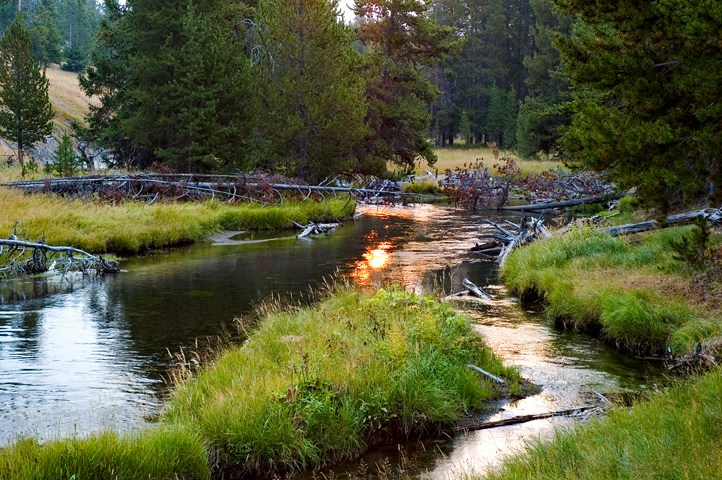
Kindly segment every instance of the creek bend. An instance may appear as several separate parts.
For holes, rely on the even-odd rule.
[[[621,390],[633,393],[655,388],[664,381],[660,368],[617,352],[600,341],[572,331],[559,331],[539,313],[528,312],[498,284],[498,266],[488,262],[464,263],[475,256],[468,250],[488,227],[482,225],[482,218],[515,220],[517,214],[475,214],[425,205],[413,207],[364,207],[365,217],[347,223],[329,235],[313,239],[296,239],[293,232],[243,233],[218,237],[215,244],[205,243],[121,262],[127,272],[116,276],[87,278],[77,275],[26,278],[0,281],[0,446],[23,434],[46,439],[109,428],[121,430],[143,427],[146,417],[157,412],[164,387],[163,379],[173,361],[168,353],[198,348],[196,342],[235,330],[232,318],[250,313],[256,305],[272,296],[287,297],[314,289],[337,273],[367,286],[391,281],[419,293],[458,292],[465,277],[478,285],[489,285],[495,301],[458,304],[476,320],[491,347],[508,363],[519,367],[524,376],[541,387],[540,394],[512,403],[500,402],[489,420],[575,408],[593,403],[591,391]],[[375,449],[361,459],[369,466],[386,456],[391,464],[422,477],[444,478],[460,470],[482,471],[533,438],[550,434],[556,426],[571,425],[574,419],[559,417],[446,438]],[[327,473],[359,472],[361,464],[356,462],[323,470]]]

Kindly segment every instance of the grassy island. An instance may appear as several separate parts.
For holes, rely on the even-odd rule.
[[[20,221],[32,239],[45,235],[45,241],[52,245],[69,245],[93,253],[136,253],[144,250],[193,242],[201,239],[205,236],[225,230],[264,230],[293,228],[293,221],[304,225],[309,221],[321,221],[351,216],[355,203],[346,198],[330,199],[327,207],[324,202],[307,201],[302,203],[288,201],[282,206],[265,206],[251,203],[231,205],[215,201],[178,203],[159,202],[150,205],[140,202],[125,202],[115,205],[102,202],[71,200],[60,197],[41,194],[27,195],[19,191],[0,187],[0,230],[5,238],[12,232],[16,221]]]
[[[127,435],[107,433],[41,443],[26,439],[0,449],[0,479],[134,479],[209,478],[212,472],[233,475],[247,474],[267,476],[277,472],[293,472],[358,456],[374,443],[439,433],[467,414],[483,407],[487,400],[500,393],[490,381],[466,366],[471,363],[507,379],[512,386],[521,380],[517,370],[505,368],[466,319],[435,299],[396,290],[381,290],[368,294],[344,285],[318,305],[288,310],[270,306],[243,345],[226,349],[217,359],[195,373],[178,371],[179,382],[165,403],[158,425]]]

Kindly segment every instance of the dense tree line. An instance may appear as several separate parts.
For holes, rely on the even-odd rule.
[[[0,31],[4,32],[19,14],[23,15],[33,42],[33,50],[40,64],[45,68],[52,63],[62,64],[65,69],[79,73],[88,65],[103,14],[101,6],[94,0],[7,0],[0,5]]]
[[[637,188],[641,200],[665,212],[674,201],[696,201],[708,193],[716,202],[720,194],[722,141],[722,67],[722,5],[712,0],[665,0],[638,2],[623,0],[356,0],[354,24],[342,23],[336,0],[129,0],[122,4],[108,0],[101,6],[87,0],[14,0],[0,4],[0,25],[10,46],[10,19],[29,33],[35,58],[44,66],[62,59],[71,64],[71,50],[93,51],[80,82],[86,94],[99,96],[101,105],[91,107],[87,127],[76,126],[76,135],[105,147],[116,164],[146,167],[157,161],[179,171],[238,171],[257,167],[313,181],[341,173],[383,174],[390,163],[409,171],[421,157],[434,162],[433,142],[442,147],[462,137],[467,145],[491,141],[529,157],[549,153],[605,173],[622,188]],[[4,115],[10,110],[11,88],[3,84]],[[43,79],[38,77],[35,88],[42,90]]]

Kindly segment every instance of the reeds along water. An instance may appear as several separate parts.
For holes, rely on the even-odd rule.
[[[674,259],[670,241],[687,233],[690,227],[678,227],[642,234],[632,241],[625,237],[612,237],[588,228],[581,228],[551,240],[534,244],[514,252],[504,266],[501,273],[508,287],[519,293],[535,292],[544,297],[548,314],[562,323],[578,329],[598,332],[617,347],[639,353],[662,352],[669,346],[678,356],[688,351],[699,341],[722,335],[722,312],[713,300],[714,293],[698,295],[694,293],[699,272],[689,266]]]

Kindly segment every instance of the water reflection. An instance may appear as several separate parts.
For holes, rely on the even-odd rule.
[[[171,360],[168,353],[193,346],[196,340],[234,331],[232,318],[251,313],[256,305],[271,296],[287,296],[312,289],[339,271],[371,287],[391,280],[419,293],[440,294],[461,291],[464,277],[481,286],[491,283],[497,300],[486,305],[477,303],[467,306],[494,349],[529,378],[545,387],[541,395],[494,412],[498,416],[537,412],[584,403],[591,388],[637,388],[641,383],[654,384],[653,375],[592,339],[569,332],[556,332],[541,317],[527,314],[500,288],[495,288],[497,265],[488,263],[461,263],[474,258],[469,250],[489,228],[482,225],[483,216],[428,206],[412,208],[367,208],[364,219],[346,223],[331,234],[312,239],[237,232],[218,241],[122,262],[128,273],[106,278],[85,278],[81,275],[0,281],[0,445],[21,433],[45,437],[105,428],[130,429],[142,425],[144,415],[157,409],[156,395],[163,392],[162,378]],[[419,451],[438,451],[445,455],[418,455],[422,471],[435,478],[470,462],[476,466],[497,461],[497,453],[519,445],[538,433],[551,431],[552,421],[544,421],[417,444]],[[377,457],[399,449],[395,446],[369,453],[367,464]]]

